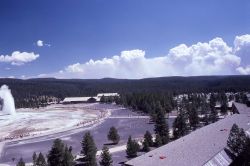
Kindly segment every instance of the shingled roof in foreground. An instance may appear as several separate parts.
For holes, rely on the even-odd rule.
[[[250,116],[250,107],[247,107],[247,105],[241,103],[233,102],[233,112],[236,113],[240,114],[244,114],[248,115],[249,114]]]
[[[250,116],[246,115],[239,114],[235,114],[217,122],[201,128],[193,132],[166,145],[151,151],[143,155],[128,161],[125,165],[136,166],[185,166],[220,165],[228,165],[231,163],[231,159],[227,156],[224,150],[227,144],[228,135],[233,124],[236,123],[237,125],[245,130],[249,130],[250,126]]]

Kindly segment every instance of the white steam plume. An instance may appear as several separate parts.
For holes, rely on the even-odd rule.
[[[2,85],[0,89],[0,98],[3,99],[3,105],[2,110],[4,114],[16,115],[14,114],[16,114],[15,107],[14,99],[12,95],[10,90],[7,85]]]

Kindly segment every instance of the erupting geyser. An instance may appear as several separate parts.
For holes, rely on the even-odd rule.
[[[0,112],[4,113],[2,114],[6,114],[15,115],[16,114],[15,107],[14,99],[12,95],[10,90],[7,85],[2,85],[0,89]]]

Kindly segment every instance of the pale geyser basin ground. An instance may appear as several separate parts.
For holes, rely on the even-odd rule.
[[[29,137],[36,136],[58,132],[62,132],[63,131],[68,130],[87,125],[108,116],[109,112],[100,110],[96,108],[96,104],[70,104],[68,105],[57,104],[51,105],[43,108],[33,109],[16,109],[17,114],[13,116],[11,115],[0,115],[0,141],[23,138],[24,137]]]

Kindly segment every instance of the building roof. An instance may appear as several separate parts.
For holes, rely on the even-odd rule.
[[[232,160],[225,151],[226,150],[222,150],[222,151],[218,153],[211,159],[205,164],[203,165],[206,166],[226,166],[231,165],[229,164],[233,161]]]
[[[247,105],[240,103],[234,102],[233,104],[235,108],[236,108],[238,113],[241,114],[249,114],[250,116],[250,107],[247,107]]]
[[[107,97],[112,96],[119,96],[119,94],[117,93],[99,93],[98,92],[97,97],[102,97],[103,96]]]
[[[149,152],[143,155],[133,159],[126,162],[127,165],[138,166],[153,166],[162,166],[167,165],[182,166],[186,166],[217,165],[229,165],[230,162],[226,156],[224,158],[225,153],[223,151],[227,144],[228,135],[233,124],[236,123],[240,127],[246,130],[250,129],[250,117],[243,115],[239,114],[235,114],[217,122],[201,128],[197,130],[168,144],[156,149]]]
[[[86,102],[91,98],[93,98],[97,100],[97,101],[100,100],[96,97],[67,97],[62,101],[65,102]]]

